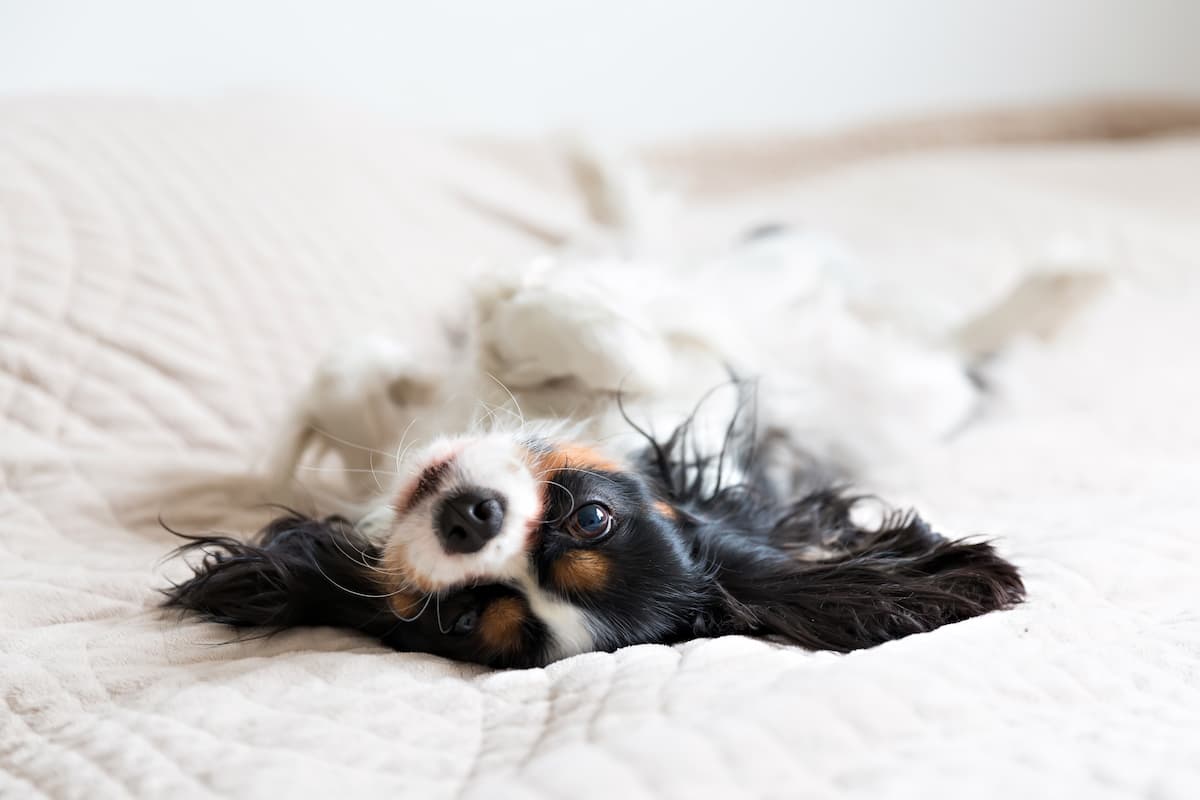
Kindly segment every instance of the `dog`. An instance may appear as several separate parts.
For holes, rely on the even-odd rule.
[[[289,422],[271,469],[283,488],[306,459],[333,453],[351,499],[340,512],[320,517],[286,510],[255,537],[191,536],[179,551],[201,553],[190,578],[167,589],[167,605],[224,625],[268,630],[323,624],[357,629],[400,651],[420,651],[501,668],[539,666],[580,653],[730,634],[776,636],[804,647],[846,653],[1016,605],[1025,598],[1020,572],[987,542],[942,537],[915,513],[890,511],[846,488],[845,478],[872,461],[936,442],[968,422],[982,394],[963,354],[853,314],[836,252],[820,237],[775,230],[757,233],[706,265],[681,271],[630,253],[564,252],[476,286],[471,321],[450,354],[422,355],[386,336],[369,337],[337,350],[322,363]],[[1019,326],[1001,300],[983,313],[987,330],[970,328],[980,354],[993,351]],[[1015,292],[1027,309],[1031,291]]]
[[[1024,591],[1018,571],[986,542],[949,541],[914,514],[890,514],[870,526],[856,520],[855,509],[864,499],[826,485],[794,499],[780,494],[764,465],[779,443],[758,434],[754,423],[733,421],[721,453],[696,452],[689,421],[661,441],[643,430],[644,448],[631,458],[619,458],[559,431],[521,428],[445,438],[409,457],[413,474],[397,477],[372,509],[355,523],[339,515],[320,519],[285,512],[249,543],[222,537],[198,537],[183,547],[206,552],[193,577],[167,591],[169,604],[226,625],[277,628],[327,624],[358,629],[398,650],[426,652],[497,667],[533,667],[584,652],[729,634],[777,635],[807,648],[846,651],[868,647],[1019,603]]]

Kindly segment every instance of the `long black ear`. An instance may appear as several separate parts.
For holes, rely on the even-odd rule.
[[[766,542],[726,541],[717,547],[719,562],[717,575],[724,615],[716,620],[719,632],[777,633],[809,648],[843,652],[872,646],[1015,605],[1025,597],[1023,584],[1016,567],[998,556],[989,544],[945,540],[914,515],[898,518],[875,532],[855,528],[846,517],[827,518],[829,506],[821,503],[823,512],[786,515]]]
[[[690,418],[662,441],[625,418],[648,442],[639,466],[657,495],[670,501],[686,520],[696,556],[708,567],[713,580],[709,604],[693,623],[698,636],[731,633],[779,634],[809,648],[846,651],[868,647],[1017,604],[1024,598],[1024,587],[1016,567],[998,556],[990,544],[945,540],[914,515],[894,516],[872,531],[858,526],[851,517],[856,500],[828,486],[829,472],[801,451],[784,429],[758,430],[754,383],[733,378],[740,400],[718,452],[700,451]],[[808,492],[797,503],[780,502],[798,492]]]
[[[194,576],[165,590],[167,607],[193,612],[207,620],[237,627],[263,627],[276,630],[298,626],[326,625],[355,628],[379,637],[394,620],[371,569],[370,560],[378,556],[344,518],[313,519],[291,512],[270,522],[251,543],[225,537],[190,536],[171,531],[189,541],[174,553],[203,552],[203,558],[193,568]]]

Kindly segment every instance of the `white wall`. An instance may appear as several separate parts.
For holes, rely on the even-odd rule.
[[[99,89],[127,92],[206,94],[261,88],[354,97],[419,125],[523,133],[568,124],[584,124],[624,138],[641,139],[722,130],[830,127],[895,113],[1133,93],[1200,96],[1200,0],[760,0],[741,2],[686,0],[581,3],[562,0],[216,0],[186,3],[164,0],[0,0],[0,91]]]

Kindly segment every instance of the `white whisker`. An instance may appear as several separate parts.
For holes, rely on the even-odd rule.
[[[487,415],[492,427],[488,429],[488,432],[494,432],[497,424],[495,410],[489,404],[482,400],[478,400],[476,405],[482,406]],[[480,419],[478,423],[481,428],[482,426],[482,420]]]
[[[557,486],[569,495],[571,508],[574,508],[576,503],[574,494],[565,486],[563,484],[553,481],[537,481],[537,485],[543,485],[541,484]],[[547,519],[542,521],[548,521]]]
[[[383,456],[390,456],[390,454],[384,451],[369,447],[343,439],[334,435],[315,425],[310,424],[310,428],[325,437],[336,442],[346,446],[370,452],[376,453]]]
[[[359,557],[356,559],[342,547],[335,535],[332,540],[338,551],[353,563],[360,565],[374,572],[387,575],[400,574],[404,574],[404,570],[390,570],[381,568],[367,563],[366,559],[369,557],[374,558],[366,553],[355,548],[343,530],[342,537],[346,543]]]
[[[404,588],[397,589],[396,591],[383,594],[369,594],[349,589],[336,582],[324,571],[319,562],[313,561],[314,564],[325,579],[331,584],[340,590],[356,596],[368,599],[382,599],[394,596],[405,592]]]
[[[520,405],[512,391],[499,379],[490,372],[484,371],[484,373],[507,393],[513,404],[516,410],[516,415],[520,421],[522,428],[526,426],[526,420]]]
[[[297,465],[297,469],[301,469],[310,471],[327,472],[364,473],[374,473],[381,472],[388,475],[401,475],[398,472],[358,468],[350,468],[337,466],[305,465]]]
[[[400,440],[396,448],[396,453],[393,457],[396,462],[397,469],[401,465],[403,456],[407,454],[407,450],[405,444],[409,433],[417,421],[418,417],[413,417],[402,433]]]
[[[591,470],[581,468],[565,467],[558,467],[545,470],[533,477],[538,480],[546,475],[570,471],[590,475],[597,478],[609,480],[615,479],[611,476]]]
[[[440,612],[440,594],[435,596],[435,617],[437,626],[439,630],[443,635],[447,635],[450,631],[443,627]]]
[[[375,455],[375,451],[368,451],[368,463],[370,468],[370,472],[378,489],[381,493],[384,491],[378,475],[374,467],[373,460]]]
[[[409,451],[417,444],[417,440],[415,439],[408,444],[402,452],[400,452],[397,458],[398,467],[404,463],[407,458]],[[415,475],[418,471],[415,464],[408,467],[408,472],[409,476]]]
[[[393,612],[397,619],[403,622],[413,622],[420,618],[423,615],[435,593],[431,591],[425,597],[424,603],[419,611],[413,617],[405,617],[399,613],[393,608]]]

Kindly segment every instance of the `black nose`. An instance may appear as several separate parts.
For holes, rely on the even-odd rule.
[[[446,552],[463,554],[476,552],[499,533],[504,519],[504,503],[501,495],[488,490],[473,488],[460,491],[444,500],[437,514],[436,531]]]

